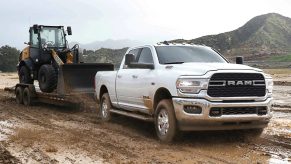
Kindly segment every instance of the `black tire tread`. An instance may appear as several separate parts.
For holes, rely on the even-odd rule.
[[[39,82],[39,86],[41,90],[41,91],[50,93],[51,92],[55,89],[56,89],[57,85],[57,75],[55,70],[53,66],[52,65],[44,64],[46,65],[42,65],[39,70],[39,74],[38,76],[39,80],[38,80]],[[41,79],[40,81],[41,76],[41,72],[42,73],[46,74],[46,84],[42,84]]]

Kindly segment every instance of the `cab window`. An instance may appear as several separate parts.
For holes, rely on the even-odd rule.
[[[146,47],[144,48],[143,48],[138,58],[137,62],[140,63],[148,63],[152,64],[154,63],[153,61],[152,52],[151,54],[151,49],[147,47]]]
[[[32,47],[34,47],[38,48],[39,46],[38,38],[38,34],[35,34],[31,28],[31,33],[30,31],[31,35],[31,39],[30,42]]]

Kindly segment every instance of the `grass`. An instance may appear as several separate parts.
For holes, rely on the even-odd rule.
[[[276,74],[285,74],[290,75],[291,73],[291,69],[285,68],[281,68],[283,69],[264,69],[264,73],[265,72],[269,74],[273,74],[271,75]]]
[[[276,62],[291,62],[291,54],[286,54],[288,55],[283,55],[273,56],[268,59],[269,61]]]

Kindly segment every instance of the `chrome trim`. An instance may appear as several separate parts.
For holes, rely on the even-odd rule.
[[[226,86],[226,80],[215,80],[213,81],[209,81],[208,87],[209,86]],[[214,85],[210,84],[211,82],[218,83],[223,83],[220,85]]]
[[[253,85],[256,86],[266,86],[265,80],[253,80]],[[265,84],[256,84],[256,82],[263,82]]]
[[[268,98],[264,101],[260,102],[238,102],[232,103],[212,102],[202,99],[178,98],[172,98],[176,117],[179,127],[182,131],[184,129],[191,130],[221,130],[230,128],[221,124],[227,122],[257,122],[249,125],[240,126],[238,125],[230,127],[232,129],[255,128],[266,126],[272,116],[271,107],[272,98]],[[251,114],[233,115],[222,115],[218,117],[213,117],[209,116],[210,109],[213,107],[247,107],[245,106],[252,107],[266,106],[268,111],[266,115]],[[194,105],[202,107],[202,114],[192,114],[186,113],[183,109],[184,105]]]
[[[269,97],[271,97],[271,93],[270,95],[268,91],[266,88],[266,92],[265,96],[261,97],[212,97],[207,94],[207,90],[202,90],[197,94],[187,94],[183,93],[178,90],[177,89],[178,95],[178,97],[191,98],[205,99],[209,101],[215,101],[232,100],[247,100],[262,101],[266,100]]]

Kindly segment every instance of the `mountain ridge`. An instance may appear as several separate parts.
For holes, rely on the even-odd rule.
[[[102,48],[117,49],[121,49],[125,47],[131,47],[140,45],[144,44],[143,42],[135,40],[127,39],[113,40],[115,39],[106,39],[108,40],[100,41],[96,41],[89,43],[85,44],[77,42],[71,42],[69,43],[70,47],[71,47],[76,44],[79,44],[81,49],[92,50],[97,50]]]
[[[235,30],[214,35],[208,35],[204,36],[194,39],[189,40],[179,39],[168,41],[171,42],[180,43],[187,42],[185,43],[203,44],[217,49],[222,52],[225,56],[232,57],[236,55],[242,55],[250,58],[258,56],[274,54],[286,54],[291,51],[291,18],[286,17],[276,13],[267,13],[269,14],[260,15],[253,18],[247,22],[242,26]]]

